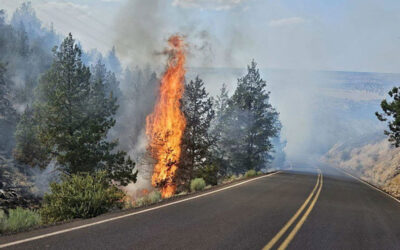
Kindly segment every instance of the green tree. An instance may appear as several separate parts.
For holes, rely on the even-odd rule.
[[[6,67],[0,63],[0,130],[1,128],[0,135],[0,141],[2,142],[0,146],[0,150],[4,150],[9,151],[8,145],[13,143],[12,133],[9,132],[14,130],[17,119],[17,114],[11,102],[11,92],[8,80],[6,76]]]
[[[278,118],[278,112],[273,108],[269,102],[269,97],[270,93],[266,89],[266,82],[261,77],[256,63],[253,60],[247,69],[247,74],[243,77],[238,79],[238,85],[233,95],[229,101],[229,106],[227,112],[227,119],[228,127],[223,137],[224,145],[228,147],[229,156],[233,172],[240,173],[252,169],[259,170],[265,167],[267,162],[271,158],[270,154],[273,147],[271,141],[272,138],[277,136],[280,130],[280,124]]]
[[[228,141],[229,135],[229,128],[228,123],[229,117],[228,113],[229,103],[229,94],[225,83],[223,85],[219,93],[214,100],[215,116],[212,122],[211,127],[211,134],[213,138],[214,142],[211,146],[213,167],[211,168],[220,175],[223,176],[227,174],[228,167],[230,166],[227,156],[228,155],[227,148],[230,146],[226,143],[233,143]]]
[[[212,107],[212,101],[205,89],[203,81],[198,76],[196,79],[185,85],[185,90],[182,102],[182,110],[186,119],[186,125],[182,141],[182,154],[181,154],[179,175],[180,185],[187,186],[188,188],[190,181],[195,175],[199,175],[202,169],[210,160],[210,147],[213,142],[209,132],[210,125],[214,115],[214,111]]]
[[[47,157],[56,159],[65,173],[72,174],[83,172],[94,173],[101,170],[107,171],[109,178],[119,181],[124,185],[132,181],[136,181],[137,170],[134,172],[135,163],[122,151],[113,152],[119,141],[107,141],[107,133],[115,124],[114,116],[118,107],[116,98],[111,94],[106,96],[104,88],[106,84],[104,77],[92,79],[90,70],[81,61],[81,51],[70,33],[58,48],[53,48],[54,60],[52,66],[41,78],[36,91],[36,99],[34,107],[34,116],[38,124],[38,140],[49,153]]]
[[[123,95],[120,101],[121,105],[121,109],[118,110],[117,117],[118,122],[113,129],[114,134],[124,134],[125,136],[120,138],[120,145],[124,148],[136,148],[135,154],[140,155],[146,152],[145,147],[141,148],[136,146],[142,144],[141,142],[145,129],[146,121],[146,117],[153,111],[159,88],[160,82],[156,74],[150,70],[143,70],[137,67],[133,70],[126,69],[123,77],[121,80],[123,86],[125,86]]]
[[[6,95],[7,102],[12,111],[12,114],[3,114],[5,119],[0,119],[0,141],[2,142],[0,146],[0,151],[4,152],[6,157],[10,157],[12,150],[15,146],[14,135],[16,131],[16,127],[19,116],[15,111],[13,107],[21,108],[27,105],[32,106],[34,98],[34,90],[37,86],[39,77],[50,67],[52,59],[50,48],[55,45],[54,40],[57,36],[41,27],[41,23],[37,18],[30,3],[23,3],[15,12],[12,16],[10,22],[6,22],[6,15],[4,11],[0,9],[0,62],[4,62],[0,69],[3,83],[5,80],[7,86]],[[4,99],[2,99],[3,104],[5,104]]]
[[[27,165],[32,166],[37,166],[41,168],[45,168],[49,163],[51,159],[48,156],[48,150],[44,147],[42,145],[37,137],[38,133],[38,123],[35,121],[33,109],[27,105],[17,125],[15,134],[16,144],[13,154],[15,159],[21,163],[29,164]]]
[[[104,87],[104,91],[106,95],[107,96],[112,95],[117,98],[118,98],[122,97],[122,93],[119,87],[119,83],[117,79],[116,78],[115,73],[112,72],[107,70],[106,66],[102,63],[101,59],[99,59],[96,65],[92,66],[91,71],[92,72],[91,79],[92,82],[100,81],[103,82]]]
[[[118,75],[122,73],[122,68],[119,60],[116,54],[116,51],[115,46],[113,46],[111,51],[109,52],[107,56],[107,60],[106,60],[108,68],[114,73]]]
[[[389,130],[385,130],[383,133],[389,137],[389,141],[396,147],[400,147],[400,93],[398,87],[395,87],[387,93],[390,97],[390,100],[388,102],[385,98],[381,103],[381,106],[383,113],[376,112],[375,114],[379,120],[387,123]]]
[[[220,93],[216,98],[214,102],[214,105],[216,116],[215,116],[217,119],[223,117],[226,112],[227,108],[228,110],[229,96],[229,92],[228,92],[226,84],[224,83],[221,88],[220,91]]]
[[[11,100],[10,102],[11,96],[11,92],[8,81],[7,82],[6,71],[6,66],[0,63],[0,116],[1,120],[4,120],[4,122],[13,122],[9,120],[15,120],[16,116],[16,112],[12,105]]]
[[[35,12],[30,1],[21,4],[15,11],[12,16],[11,21],[11,25],[15,27],[23,27],[23,30],[35,37],[42,35],[43,32],[41,28],[42,25],[40,19],[37,17]]]

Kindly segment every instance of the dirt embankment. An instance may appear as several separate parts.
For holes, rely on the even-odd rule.
[[[355,145],[351,144],[346,145],[342,144],[337,144],[323,157],[323,161],[333,166],[341,168],[359,177],[364,180],[377,186],[389,193],[399,198],[400,198],[400,148],[393,148],[388,141],[385,139],[374,142]]]

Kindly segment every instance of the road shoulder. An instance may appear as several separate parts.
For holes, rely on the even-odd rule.
[[[81,219],[57,225],[52,225],[26,232],[22,232],[17,234],[0,236],[0,248],[10,246],[7,244],[13,243],[17,244],[51,236],[89,227],[116,220],[158,209],[191,200],[206,196],[239,186],[262,178],[270,177],[279,173],[279,172],[273,172],[260,176],[236,181],[222,185],[217,186],[203,191],[181,196],[175,196],[155,204],[149,206],[108,213],[91,219]]]

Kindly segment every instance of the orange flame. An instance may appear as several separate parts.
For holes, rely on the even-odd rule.
[[[162,197],[167,198],[174,194],[176,189],[175,178],[181,152],[181,142],[183,133],[186,125],[186,121],[181,109],[180,101],[183,95],[184,89],[184,77],[186,71],[184,67],[185,61],[185,45],[181,36],[175,35],[170,37],[168,41],[170,48],[168,51],[169,57],[166,70],[162,78],[161,83],[159,96],[153,112],[146,119],[146,133],[149,139],[149,150],[151,154],[156,161],[153,172],[152,179],[152,185],[161,189]]]

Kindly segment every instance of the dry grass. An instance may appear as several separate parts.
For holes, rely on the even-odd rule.
[[[0,233],[11,232],[16,232],[24,230],[41,224],[41,216],[35,211],[18,207],[19,208],[9,210],[9,216],[5,215],[4,211],[0,209]]]

